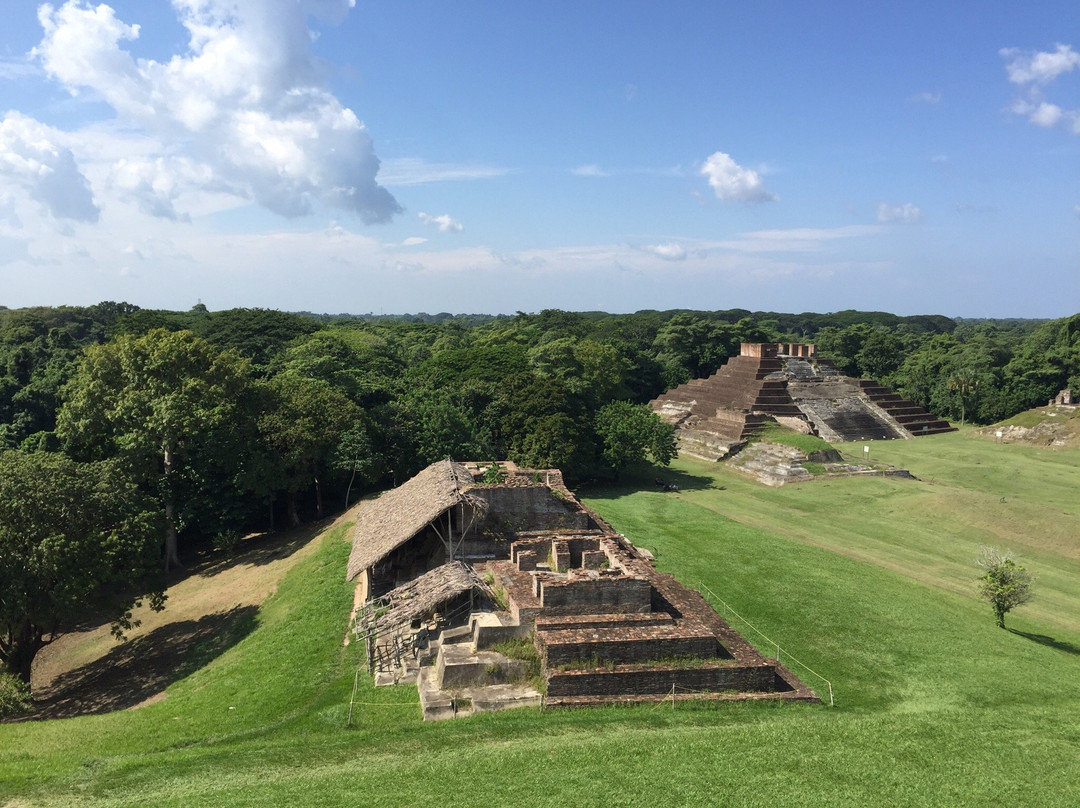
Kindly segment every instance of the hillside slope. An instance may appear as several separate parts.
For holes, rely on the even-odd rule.
[[[783,648],[784,661],[797,659],[833,682],[837,706],[688,704],[570,711],[510,711],[433,724],[421,723],[414,688],[374,688],[366,675],[355,676],[359,648],[341,646],[353,595],[342,574],[349,548],[341,526],[321,535],[259,608],[249,632],[167,688],[168,698],[133,711],[0,726],[0,806],[264,806],[388,804],[417,806],[512,805],[631,806],[776,803],[795,806],[1074,805],[1080,800],[1080,697],[1073,686],[1080,652],[1080,632],[1073,628],[1080,606],[1075,537],[1030,535],[1018,549],[1039,575],[1036,603],[1009,616],[1006,632],[996,628],[989,608],[974,597],[969,552],[991,526],[1009,544],[1024,538],[1023,520],[1032,517],[1040,531],[1059,519],[1074,527],[1077,456],[974,440],[963,435],[888,443],[871,447],[885,461],[911,468],[922,480],[843,479],[773,490],[710,464],[680,462],[671,470],[642,469],[644,487],[629,479],[619,487],[593,491],[585,499],[630,538],[657,551],[659,565],[693,586],[704,584]],[[680,492],[658,492],[650,482],[659,472],[680,482]],[[978,515],[994,501],[1008,510]],[[345,727],[356,681],[352,726]]]

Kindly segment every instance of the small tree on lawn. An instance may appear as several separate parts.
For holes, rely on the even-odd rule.
[[[987,546],[982,546],[976,564],[986,572],[980,578],[979,594],[993,607],[998,627],[1005,628],[1004,615],[1014,608],[1029,603],[1033,595],[1032,589],[1033,575],[1016,562],[1010,552]]]

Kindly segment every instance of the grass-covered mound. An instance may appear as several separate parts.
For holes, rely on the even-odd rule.
[[[316,552],[297,564],[259,611],[252,632],[169,689],[166,700],[132,711],[58,721],[0,726],[0,804],[78,806],[631,805],[783,804],[793,806],[1076,805],[1080,795],[1080,697],[1074,685],[1080,660],[1080,534],[1075,493],[1080,485],[1080,454],[1001,446],[956,434],[874,446],[890,462],[912,468],[922,481],[848,478],[773,490],[713,464],[681,461],[664,474],[680,482],[679,493],[655,491],[652,468],[616,487],[586,492],[586,500],[633,540],[658,551],[658,564],[692,586],[703,582],[795,656],[834,681],[838,706],[720,704],[489,714],[460,721],[422,724],[414,688],[375,688],[361,675],[351,730],[344,727],[360,648],[341,645],[352,592],[342,579],[348,548],[340,530],[324,535]],[[974,552],[980,541],[1010,546],[1038,575],[1035,603],[1008,617],[1009,631],[996,629],[990,609],[974,597]]]
[[[1037,408],[1023,412],[998,424],[980,429],[979,433],[985,437],[1012,443],[1023,443],[1028,445],[1059,448],[1080,448],[1080,408],[1051,406]]]
[[[827,452],[833,448],[831,444],[818,436],[805,434],[775,422],[767,422],[755,436],[751,439],[751,443],[774,443],[794,447],[809,455],[819,452]]]

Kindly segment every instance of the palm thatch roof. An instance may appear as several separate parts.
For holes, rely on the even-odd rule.
[[[352,549],[347,569],[347,580],[353,580],[359,573],[375,564],[422,531],[425,527],[451,508],[467,499],[475,506],[471,497],[466,497],[464,491],[473,484],[473,477],[464,467],[450,460],[443,460],[430,465],[404,484],[383,494],[362,508],[352,535]]]
[[[373,626],[376,636],[419,618],[429,615],[444,604],[475,587],[485,589],[484,585],[466,565],[459,561],[453,561],[431,570],[417,578],[399,586],[382,598],[390,608],[377,618]]]

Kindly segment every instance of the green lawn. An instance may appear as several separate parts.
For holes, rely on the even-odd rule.
[[[258,627],[203,668],[172,686],[165,700],[134,711],[45,723],[0,726],[0,805],[292,806],[297,805],[498,805],[1073,806],[1080,803],[1080,551],[1075,492],[1080,491],[1080,455],[996,445],[965,433],[871,446],[872,459],[909,467],[920,481],[885,478],[820,480],[773,490],[715,465],[680,459],[672,470],[642,469],[619,487],[586,491],[586,500],[632,540],[658,551],[658,565],[693,586],[704,583],[801,660],[833,681],[838,705],[710,704],[552,712],[518,711],[427,725],[420,722],[414,689],[376,689],[362,676],[353,728],[344,728],[358,649],[341,645],[352,593],[342,579],[348,550],[340,530],[326,535],[318,552],[297,565],[257,615]],[[989,607],[975,599],[971,561],[980,542],[1010,546],[1037,572],[1036,601],[1008,617],[1009,632],[996,629]],[[680,481],[679,493],[655,491],[651,481],[658,474]]]

